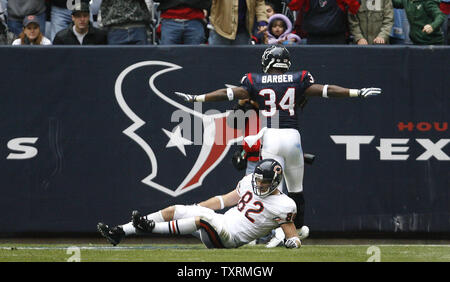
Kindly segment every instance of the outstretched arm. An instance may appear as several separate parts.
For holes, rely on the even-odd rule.
[[[345,88],[340,86],[334,85],[329,85],[313,84],[304,91],[305,95],[309,97],[322,97],[326,98],[333,97],[358,97],[365,98],[378,95],[382,93],[382,90],[379,88],[371,88],[353,89]]]
[[[220,101],[224,101],[236,99],[246,99],[250,98],[249,93],[244,88],[240,87],[235,87],[233,88],[225,88],[216,90],[205,94],[199,95],[186,94],[179,92],[175,92],[176,96],[177,95],[186,101],[191,102],[203,102]]]

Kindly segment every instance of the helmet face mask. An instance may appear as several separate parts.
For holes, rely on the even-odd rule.
[[[282,46],[272,45],[265,50],[262,56],[261,62],[263,70],[266,74],[268,70],[272,68],[288,71],[291,65],[290,59],[290,55],[287,49]]]
[[[252,176],[252,182],[253,190],[255,194],[261,197],[265,197],[273,193],[277,188],[281,182],[283,177],[281,165],[276,161],[272,159],[267,159],[259,162],[255,168],[255,170]]]

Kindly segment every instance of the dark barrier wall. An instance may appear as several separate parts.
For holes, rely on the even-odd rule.
[[[101,220],[113,225],[128,222],[133,208],[148,213],[176,203],[194,203],[231,190],[244,174],[231,166],[231,155],[236,146],[200,141],[214,139],[223,126],[223,115],[211,116],[209,110],[218,109],[221,113],[233,107],[233,102],[203,104],[201,110],[176,98],[174,92],[203,93],[230,85],[238,85],[244,73],[259,71],[263,47],[239,47],[181,46],[177,47],[72,48],[66,47],[0,48],[2,67],[0,78],[0,234],[27,232],[95,232],[96,223]],[[314,231],[331,232],[450,232],[450,131],[448,127],[450,112],[450,48],[391,47],[294,47],[290,49],[294,70],[306,69],[312,73],[317,83],[339,85],[351,88],[382,87],[383,96],[367,99],[311,99],[300,116],[301,132],[304,151],[318,155],[314,165],[305,167],[304,189],[306,201],[305,223]],[[225,140],[232,143],[239,132]],[[190,131],[184,129],[188,124],[194,128]]]

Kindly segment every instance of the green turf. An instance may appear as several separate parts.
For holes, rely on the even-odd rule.
[[[283,247],[279,247],[272,249],[266,249],[263,245],[247,246],[236,249],[207,249],[202,245],[198,244],[176,245],[137,245],[125,244],[118,248],[114,248],[106,245],[78,245],[81,262],[204,262],[301,262],[305,261],[312,262],[366,262],[372,257],[377,258],[377,248],[379,248],[379,261],[384,262],[450,262],[450,245],[378,245],[373,253],[368,245],[305,245],[300,249],[291,250]],[[67,249],[71,245],[0,244],[0,262],[66,262],[77,253]]]

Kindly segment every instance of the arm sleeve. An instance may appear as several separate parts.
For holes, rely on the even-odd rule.
[[[266,22],[268,21],[266,11],[265,5],[265,1],[263,0],[257,0],[256,3],[256,14],[257,22]]]
[[[312,75],[309,71],[302,71],[301,81],[304,89],[306,89],[310,87],[311,85],[315,83],[315,81]]]
[[[354,38],[354,41],[357,42],[364,37],[361,30],[358,15],[356,15],[349,13],[348,16],[349,29]]]
[[[295,218],[297,211],[295,203],[291,203],[293,204],[287,204],[283,206],[282,211],[281,209],[277,217],[275,217],[275,221],[280,225],[285,223],[294,222],[294,218]]]
[[[57,35],[56,35],[52,43],[54,45],[63,45],[63,43],[59,36]]]
[[[444,13],[440,10],[439,6],[439,2],[438,2],[434,0],[427,0],[429,1],[425,1],[425,8],[427,13],[433,18],[433,22],[428,24],[432,25],[433,30],[437,30],[442,25],[445,20],[446,17]]]
[[[240,86],[246,90],[250,95],[250,97],[252,100],[254,95],[252,89],[251,73],[247,73],[246,76],[245,74],[241,80],[241,84]]]
[[[377,37],[380,37],[386,40],[389,39],[390,34],[394,23],[394,14],[393,5],[391,0],[384,0],[383,18],[382,25],[380,32]]]

